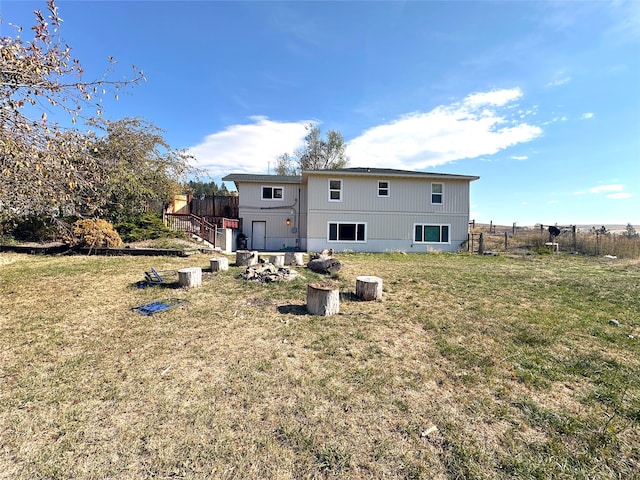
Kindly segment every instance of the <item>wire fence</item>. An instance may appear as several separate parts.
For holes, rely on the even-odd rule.
[[[564,252],[595,256],[614,256],[620,258],[640,258],[640,236],[598,231],[581,231],[574,226],[560,228],[559,235],[551,235],[547,229],[507,228],[497,228],[490,226],[487,232],[479,228],[471,228],[468,237],[467,248],[469,252],[484,254],[494,252],[522,253],[528,252],[545,253]]]

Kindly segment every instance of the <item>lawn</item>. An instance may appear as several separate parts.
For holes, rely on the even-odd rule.
[[[141,257],[32,256],[4,253],[0,257],[0,479],[113,479],[172,478],[252,479],[327,478],[346,479],[637,478],[640,467],[640,261],[560,255],[474,256],[463,254],[340,254],[343,268],[334,279],[341,287],[340,313],[327,318],[305,314],[306,284],[321,277],[301,267],[302,279],[263,285],[239,279],[242,269],[232,264],[228,272],[208,273],[209,256],[198,254],[187,258]],[[203,288],[184,290],[171,285],[140,289],[135,285],[150,267],[166,270],[198,265],[205,269]],[[353,296],[357,275],[377,275],[384,280],[383,299],[377,302],[359,302]],[[186,299],[187,305],[148,317],[131,310],[142,303],[169,298]]]

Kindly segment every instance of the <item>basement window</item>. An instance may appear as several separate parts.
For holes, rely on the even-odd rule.
[[[333,242],[366,242],[366,223],[331,222],[328,225],[328,241]]]
[[[447,225],[414,224],[414,243],[450,243],[449,234],[450,226]]]

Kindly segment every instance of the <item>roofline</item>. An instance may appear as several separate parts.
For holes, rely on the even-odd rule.
[[[305,170],[302,173],[303,180],[310,175],[315,175],[332,176],[337,174],[341,175],[356,176],[396,177],[409,178],[427,178],[444,179],[474,181],[479,180],[479,176],[440,173],[432,172],[425,172],[401,170],[389,169],[367,168],[348,168],[346,169]]]
[[[264,174],[237,174],[234,173],[227,175],[220,180],[225,181],[232,181],[237,184],[238,182],[245,183],[270,183],[293,184],[300,184],[302,180],[301,176],[274,175]]]

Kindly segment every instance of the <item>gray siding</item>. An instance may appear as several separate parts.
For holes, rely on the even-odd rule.
[[[469,214],[469,182],[458,180],[437,180],[406,178],[338,176],[334,178],[342,180],[342,202],[329,202],[328,197],[328,180],[335,177],[320,176],[309,176],[308,182],[309,194],[309,211],[324,210],[339,211],[412,212],[446,214]],[[441,183],[444,187],[444,203],[440,205],[431,205],[431,183]],[[389,197],[378,197],[378,180],[382,180],[389,183]]]
[[[248,238],[248,248],[253,249],[252,240],[253,221],[259,221],[265,222],[265,249],[270,251],[295,248],[306,249],[306,225],[307,221],[305,194],[306,187],[300,184],[283,184],[275,183],[271,184],[264,182],[262,183],[241,183],[237,185],[240,201],[239,208],[239,216],[242,220],[243,232]],[[283,198],[279,200],[262,200],[262,186],[283,187]],[[287,219],[291,221],[290,225],[285,224]]]
[[[349,250],[367,252],[398,251],[414,252],[441,251],[457,251],[466,240],[468,231],[470,178],[464,179],[421,176],[378,176],[373,174],[341,175],[337,171],[335,176],[311,173],[306,174],[306,183],[270,183],[267,178],[253,179],[246,181],[235,179],[239,194],[239,215],[243,222],[243,233],[249,238],[248,248],[257,249],[251,242],[253,221],[265,222],[265,250],[281,250],[285,248],[296,248],[316,252],[330,247],[337,251]],[[329,223],[366,223],[366,242],[339,241],[328,241]],[[449,230],[448,243],[414,243],[414,229],[416,224],[437,225],[446,225]],[[329,179],[342,179],[342,197],[340,202],[329,201]],[[262,200],[261,195],[263,185],[283,188],[283,198],[276,200]],[[444,186],[442,206],[431,204],[431,183],[440,183]],[[389,196],[379,196],[378,181],[388,182]],[[291,219],[291,225],[286,224],[286,218]]]
[[[420,214],[413,213],[331,212],[324,211],[311,213],[307,235],[308,239],[308,250],[313,251],[319,251],[329,247],[337,251],[351,250],[368,252],[401,250],[408,252],[424,252],[432,250],[449,251],[458,251],[462,243],[467,240],[468,228],[468,215],[454,215]],[[330,222],[357,223],[366,223],[366,242],[336,242],[328,240],[328,226]],[[414,224],[445,225],[449,226],[449,242],[434,244],[414,243]]]

